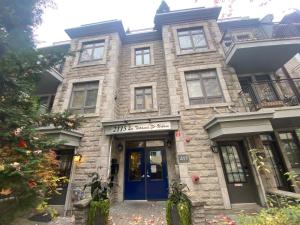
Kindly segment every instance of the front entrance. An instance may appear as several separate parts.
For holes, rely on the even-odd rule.
[[[72,167],[72,166],[74,151],[73,149],[64,149],[62,150],[57,150],[55,151],[57,156],[56,157],[58,161],[59,159],[59,177],[64,177],[68,179],[69,179]],[[66,182],[63,182],[59,183],[57,188],[56,190],[58,193],[53,194],[49,200],[48,199],[48,204],[51,205],[64,205],[65,203],[67,192],[68,187],[68,183]]]
[[[135,148],[127,148],[125,158],[125,189],[124,200],[163,200],[167,199],[168,195],[168,185],[167,168],[166,155],[164,147],[151,147],[147,148],[141,147]]]
[[[258,195],[256,186],[254,180],[250,165],[247,159],[246,153],[242,143],[238,142],[221,142],[220,145],[220,152],[222,161],[223,169],[227,185],[229,195],[231,203],[254,203],[258,202]]]

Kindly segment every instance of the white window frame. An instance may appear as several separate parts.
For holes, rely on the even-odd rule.
[[[85,83],[89,82],[98,81],[99,82],[97,98],[96,104],[96,108],[94,113],[92,113],[78,114],[86,117],[90,117],[99,116],[100,111],[100,107],[102,95],[102,91],[104,76],[100,76],[98,77],[88,78],[84,78],[72,79],[68,81],[66,95],[65,93],[65,98],[63,106],[63,110],[68,110],[71,103],[71,99],[73,87],[75,83]]]
[[[99,36],[91,38],[83,38],[79,40],[78,41],[76,49],[76,53],[73,67],[80,67],[96,65],[106,64],[107,57],[107,53],[109,42],[109,36],[105,35],[106,36]],[[104,42],[103,56],[102,59],[92,61],[80,62],[81,52],[83,45],[88,42],[98,42],[96,41],[103,42]]]
[[[229,106],[233,104],[231,100],[227,86],[222,72],[222,65],[220,64],[210,64],[208,65],[193,66],[189,67],[179,68],[180,77],[182,88],[184,103],[185,109],[201,108],[218,107]],[[187,72],[194,71],[200,71],[203,70],[216,70],[216,75],[219,82],[224,101],[224,102],[217,103],[199,104],[191,105],[190,103],[187,85],[185,76]]]
[[[213,40],[208,27],[208,23],[198,22],[197,23],[193,23],[176,25],[172,27],[175,44],[176,50],[176,54],[179,55],[191,54],[209,52],[216,51],[215,46],[214,48]],[[199,27],[203,29],[204,34],[207,44],[207,48],[191,49],[183,49],[183,51],[180,47],[179,39],[178,35],[178,31],[182,30],[183,29],[194,29],[199,28]]]
[[[144,83],[134,84],[130,85],[130,97],[131,95],[130,102],[130,113],[136,113],[149,112],[153,112],[158,111],[157,98],[156,90],[157,84],[156,82],[147,82],[149,83]],[[142,88],[144,87],[151,87],[152,89],[152,98],[153,108],[151,109],[135,109],[135,89],[138,88]]]
[[[149,43],[151,44],[145,44],[135,45],[131,46],[131,68],[139,67],[148,66],[154,65],[154,50],[153,43]],[[150,52],[150,63],[148,64],[144,64],[136,65],[136,54],[135,56],[136,49],[141,49],[144,48],[149,48]]]

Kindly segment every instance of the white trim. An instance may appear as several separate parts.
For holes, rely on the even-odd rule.
[[[73,67],[80,67],[89,66],[93,65],[106,64],[106,60],[107,56],[109,41],[109,36],[105,35],[101,36],[93,37],[86,38],[83,38],[79,40],[75,51],[76,51],[75,59],[74,62]],[[79,62],[82,46],[85,42],[89,42],[91,41],[104,41],[104,46],[103,57],[101,60],[93,61],[82,62],[82,63]]]
[[[129,67],[133,68],[138,67],[149,66],[154,65],[154,47],[153,43],[145,44],[147,43],[143,44],[135,45],[131,46],[131,66]],[[145,64],[137,65],[135,63],[135,50],[139,48],[149,48],[150,50],[150,62],[149,64]]]
[[[158,110],[157,100],[157,96],[156,91],[157,83],[155,82],[148,82],[146,83],[131,84],[130,87],[130,113],[136,113],[149,112],[153,112]],[[139,88],[140,87],[152,87],[152,95],[153,107],[152,109],[148,109],[136,110],[135,107],[135,88]]]
[[[99,116],[100,111],[100,107],[102,95],[102,85],[104,78],[104,76],[97,76],[99,77],[80,78],[74,79],[70,79],[68,82],[67,92],[66,90],[63,106],[63,110],[67,110],[69,107],[70,102],[71,100],[71,96],[73,88],[73,84],[76,83],[82,83],[94,81],[99,81],[98,91],[97,100],[96,106],[95,113],[92,113],[80,114],[85,117],[90,117]]]
[[[178,70],[180,74],[180,78],[182,87],[184,102],[185,109],[205,108],[209,107],[213,108],[214,107],[220,107],[232,105],[231,99],[228,90],[222,71],[222,65],[220,64],[209,64],[207,65],[202,65],[186,67],[179,68]],[[221,91],[223,95],[224,101],[224,102],[208,104],[190,105],[188,92],[186,82],[185,76],[185,72],[192,71],[201,70],[205,70],[207,69],[215,69],[217,74],[217,78],[219,82]]]

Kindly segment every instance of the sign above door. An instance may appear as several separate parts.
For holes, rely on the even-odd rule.
[[[176,118],[161,119],[162,121],[157,120],[159,119],[142,119],[118,121],[103,122],[104,131],[106,135],[116,135],[132,133],[149,132],[164,131],[173,130],[177,130],[178,128],[178,123],[179,117],[174,117]]]

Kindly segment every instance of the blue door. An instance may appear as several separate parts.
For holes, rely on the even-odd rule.
[[[149,149],[141,148],[135,148],[126,150],[125,171],[125,189],[124,200],[162,200],[167,199],[168,195],[168,190],[167,167],[166,163],[165,150],[162,148],[153,148]]]

